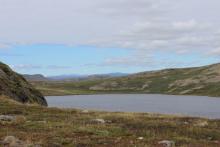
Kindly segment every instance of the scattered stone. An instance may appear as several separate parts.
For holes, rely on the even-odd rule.
[[[213,143],[218,144],[220,145],[220,141],[215,140],[214,142],[213,140]]]
[[[1,144],[4,146],[11,147],[26,147],[27,145],[22,141],[18,139],[13,136],[9,136],[5,137],[5,138],[2,142]]]
[[[103,119],[93,119],[92,122],[97,123],[105,124],[107,122]]]
[[[0,115],[0,121],[6,121],[10,122],[11,121],[15,121],[16,119],[16,117],[14,116],[4,115]]]
[[[83,110],[82,113],[89,113],[89,111],[87,110]]]
[[[141,140],[145,139],[143,138],[145,137],[139,137],[136,139]]]
[[[161,145],[164,147],[175,147],[175,142],[174,141],[164,140],[157,143]]]
[[[185,120],[184,125],[188,125],[190,123],[186,121]]]
[[[149,84],[144,84],[141,89],[143,90],[149,87]]]
[[[208,126],[208,122],[206,121],[199,121],[195,123],[197,124],[193,125],[199,127],[204,127]]]
[[[0,115],[0,123],[19,123],[20,124],[26,122],[26,118],[23,116],[18,116],[4,115]]]
[[[47,121],[37,121],[37,123],[46,124],[47,124]]]

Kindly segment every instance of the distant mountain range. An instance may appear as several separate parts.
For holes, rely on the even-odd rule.
[[[43,75],[39,74],[32,75],[24,74],[23,76],[26,80],[31,81],[48,81],[49,79]]]
[[[36,83],[35,86],[40,90],[46,95],[54,95],[55,93],[60,95],[71,94],[110,93],[147,93],[164,94],[187,95],[201,95],[216,96],[220,96],[220,64],[214,64],[212,65],[199,67],[185,68],[167,69],[155,71],[142,72],[140,73],[127,75],[125,74],[113,74],[95,75],[84,77],[82,77],[86,80],[81,81],[81,80],[73,82],[74,81],[69,81]]]
[[[100,74],[88,75],[82,75],[74,74],[66,75],[50,76],[47,77],[43,75],[39,74],[30,75],[26,74],[22,75],[24,76],[26,80],[31,81],[73,81],[88,80],[101,79],[117,77],[121,77],[129,75],[130,74],[125,73],[121,73],[117,72],[115,73]]]

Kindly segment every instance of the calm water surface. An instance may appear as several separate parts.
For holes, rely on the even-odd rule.
[[[46,97],[47,101],[48,101],[49,107],[72,108],[86,109],[93,110],[115,111],[132,112],[147,112],[167,114],[177,114],[193,116],[205,117],[212,118],[216,118],[220,119],[220,98],[207,97],[201,96],[178,96],[164,95],[142,94],[108,94],[106,95],[85,95],[63,96],[52,96]]]

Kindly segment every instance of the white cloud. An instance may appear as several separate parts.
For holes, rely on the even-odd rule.
[[[65,69],[70,69],[74,67],[69,66],[64,66],[54,65],[50,65],[45,68],[54,70]]]
[[[11,65],[12,68],[16,70],[28,70],[41,69],[56,70],[65,69],[69,69],[74,68],[70,66],[66,66],[52,65],[44,66],[40,65],[28,64],[19,64],[17,65]]]
[[[12,68],[18,70],[28,70],[35,69],[39,69],[43,68],[43,67],[39,65],[25,64],[20,64],[18,65],[11,65]]]
[[[136,54],[135,55],[135,56],[122,57],[112,58],[107,59],[101,64],[99,65],[104,66],[121,66],[125,67],[134,66],[141,66],[145,67],[147,66],[151,66],[156,63],[153,62],[153,57],[151,55],[145,54],[140,55]]]
[[[194,20],[189,20],[191,21],[181,22],[175,22],[173,23],[174,29],[176,29],[179,30],[177,29],[183,30],[196,29],[198,27],[198,23]]]
[[[9,44],[1,43],[0,41],[0,50],[4,50],[10,48],[11,46]]]
[[[208,51],[208,55],[219,56],[220,56],[220,47],[215,49],[214,49],[209,52]]]
[[[140,59],[138,54],[150,54],[155,51],[162,51],[193,54],[195,52],[202,54],[208,54],[211,56],[220,45],[220,21],[219,23],[220,12],[218,6],[219,0],[206,1],[196,0],[186,0],[182,1],[168,0],[83,0],[79,1],[67,0],[6,0],[0,0],[0,48],[5,48],[12,44],[36,44],[40,43],[55,44],[76,45],[80,44],[87,45],[95,45],[99,47],[105,47],[126,48],[134,50],[134,54],[127,57],[108,59],[104,63],[111,64],[115,62],[123,64],[139,64],[151,62],[148,58]]]

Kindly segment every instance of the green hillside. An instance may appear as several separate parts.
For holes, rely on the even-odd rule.
[[[220,96],[220,64],[216,64],[207,66],[190,68],[174,69],[168,69],[156,71],[146,72],[139,73],[123,77],[115,78],[111,78],[81,81],[71,82],[63,82],[61,81],[57,82],[32,82],[32,84],[40,90],[46,95],[57,95],[80,94],[84,94],[107,93],[150,93],[165,94],[188,95],[199,95],[216,96]]]

